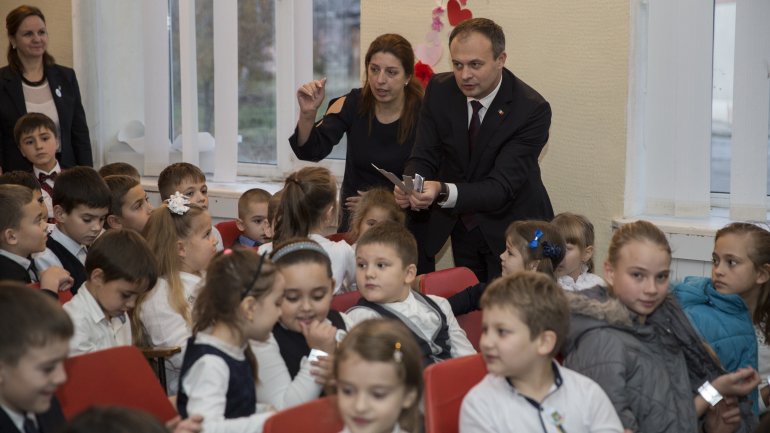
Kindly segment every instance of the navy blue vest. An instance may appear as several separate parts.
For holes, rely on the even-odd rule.
[[[428,341],[425,340],[421,334],[415,333],[413,329],[416,325],[409,323],[404,323],[414,336],[421,349],[423,356],[423,365],[426,366],[442,360],[451,359],[451,354],[450,337],[449,337],[447,320],[445,315],[437,304],[427,296],[413,290],[414,296],[422,299],[439,315],[441,322],[439,330],[433,342],[433,343],[441,348],[441,352],[437,354],[433,353],[431,346]],[[361,297],[356,305],[369,308],[375,311],[383,317],[395,319],[403,322],[402,318],[392,312],[379,304],[370,302]]]
[[[311,350],[303,334],[283,327],[280,323],[276,323],[273,330],[273,335],[278,343],[281,355],[293,380],[299,371],[302,357],[308,356]],[[337,329],[347,330],[343,319],[339,312],[333,310],[329,310],[327,317]]]
[[[195,335],[188,340],[179,378],[177,402],[177,409],[183,419],[188,417],[187,406],[189,398],[182,385],[183,380],[189,370],[199,358],[208,354],[218,356],[225,361],[229,369],[229,381],[226,396],[226,404],[224,416],[227,419],[246,417],[256,413],[256,385],[251,365],[246,359],[239,361],[220,350],[207,344],[195,344]]]
[[[55,254],[62,264],[62,267],[68,271],[74,280],[74,283],[71,289],[72,295],[76,294],[81,285],[87,280],[87,276],[85,266],[72,254],[62,245],[51,237],[49,237],[46,243],[47,247]]]

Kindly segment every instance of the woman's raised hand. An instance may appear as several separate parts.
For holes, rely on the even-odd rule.
[[[326,78],[319,80],[314,80],[304,84],[297,89],[297,98],[301,113],[306,114],[312,114],[314,116],[323,101],[325,97],[325,88]]]

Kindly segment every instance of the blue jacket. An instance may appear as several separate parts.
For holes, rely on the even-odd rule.
[[[719,293],[714,287],[710,278],[702,277],[686,277],[683,283],[675,285],[673,292],[687,316],[703,338],[716,352],[725,369],[730,372],[743,367],[752,367],[757,370],[758,362],[758,350],[757,339],[751,316],[747,306],[740,295]],[[757,395],[755,390],[750,397],[754,402],[754,412],[758,413]]]

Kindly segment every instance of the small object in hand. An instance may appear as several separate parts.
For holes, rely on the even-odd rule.
[[[424,192],[424,177],[420,175],[417,173],[415,173],[414,182],[414,189],[415,191],[420,193]]]
[[[312,349],[309,355],[308,356],[308,361],[313,362],[311,361],[316,361],[321,357],[322,357],[328,356],[328,353],[322,350],[316,349]]]

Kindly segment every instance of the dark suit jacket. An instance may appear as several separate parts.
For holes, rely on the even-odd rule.
[[[42,414],[36,416],[39,429],[41,433],[55,433],[62,430],[66,422],[57,398],[53,396],[49,410]],[[0,409],[0,432],[5,433],[23,433],[16,427],[3,409]]]
[[[29,272],[16,262],[4,256],[0,255],[0,280],[11,280],[21,282],[27,284],[31,283]]]
[[[435,74],[426,90],[413,151],[405,169],[405,174],[418,173],[426,178],[456,184],[458,192],[456,207],[446,210],[434,204],[430,211],[429,231],[424,249],[428,255],[435,255],[443,245],[450,234],[460,214],[472,213],[491,251],[497,254],[505,249],[504,232],[513,220],[535,219],[550,220],[553,216],[553,211],[546,189],[541,180],[538,158],[548,139],[551,116],[550,105],[543,97],[505,68],[500,89],[484,116],[472,155],[468,146],[468,120],[467,99],[457,85],[453,73]]]
[[[59,117],[61,153],[56,156],[62,168],[67,168],[79,165],[93,166],[91,143],[77,80],[73,70],[59,65],[46,66],[45,72]],[[32,166],[21,154],[14,139],[13,130],[16,122],[22,115],[27,114],[20,75],[7,66],[0,69],[0,163],[4,172],[15,170],[32,171]]]

